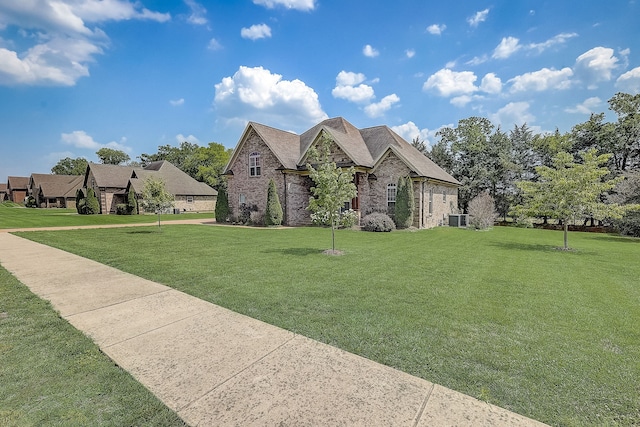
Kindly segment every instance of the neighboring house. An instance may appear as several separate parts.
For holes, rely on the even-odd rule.
[[[116,213],[116,205],[126,203],[128,190],[133,189],[140,200],[144,184],[144,179],[149,176],[156,176],[164,181],[168,192],[175,196],[175,209],[182,211],[214,211],[217,191],[205,184],[197,181],[167,161],[159,161],[150,163],[146,168],[89,163],[85,174],[83,186],[87,188],[93,188],[99,201],[102,214]]]
[[[3,183],[0,183],[0,202],[2,202],[8,200],[7,188],[7,184]]]
[[[331,152],[331,159],[340,167],[355,167],[354,183],[357,188],[357,196],[350,201],[345,201],[345,207],[355,209],[361,217],[373,212],[383,212],[393,215],[398,178],[410,176],[413,181],[415,203],[414,226],[421,228],[428,228],[447,224],[449,214],[457,213],[459,182],[385,125],[359,130],[343,118],[339,117],[326,120],[299,135],[251,122],[246,127],[225,170],[228,180],[229,205],[235,214],[243,205],[256,206],[260,212],[264,212],[269,179],[274,179],[284,214],[284,223],[291,226],[311,224],[310,214],[307,208],[312,184],[306,167],[309,149],[317,144],[324,132],[334,141]]]
[[[28,189],[29,177],[15,177],[9,176],[7,184],[7,192],[10,200],[16,203],[24,203],[25,200],[28,194]]]
[[[170,194],[174,195],[174,208],[183,212],[192,211],[214,211],[217,197],[217,191],[206,184],[198,181],[182,171],[168,161],[157,161],[151,163],[141,170],[137,169],[133,171],[129,185],[126,190],[127,193],[131,187],[136,193],[137,198],[141,199],[142,191],[144,187],[144,179],[149,176],[156,176],[161,178],[165,183],[165,187]]]
[[[33,196],[36,201],[36,206],[43,208],[68,208],[75,209],[76,205],[75,199],[77,190],[81,188],[84,180],[84,176],[72,175],[38,174],[32,174],[29,179],[28,192],[30,196]]]

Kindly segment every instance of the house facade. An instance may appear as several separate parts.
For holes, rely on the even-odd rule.
[[[28,189],[29,177],[21,177],[9,176],[7,183],[7,193],[9,200],[15,203],[24,203],[25,200],[28,194]]]
[[[459,182],[386,126],[358,129],[342,118],[338,117],[326,120],[299,135],[251,122],[247,125],[225,170],[228,184],[229,204],[233,212],[237,214],[243,205],[254,206],[262,213],[265,209],[268,184],[270,179],[274,180],[283,209],[283,223],[291,226],[311,224],[310,214],[307,209],[312,184],[306,166],[310,148],[315,147],[324,134],[333,141],[330,157],[339,167],[355,167],[354,183],[357,189],[357,197],[345,203],[345,207],[353,209],[362,217],[374,212],[382,212],[393,215],[398,178],[410,176],[413,182],[415,204],[414,227],[427,228],[447,224],[449,214],[457,212]]]
[[[126,203],[128,191],[133,189],[137,199],[141,199],[145,178],[152,176],[162,179],[168,192],[175,196],[174,209],[184,212],[194,211],[211,211],[215,210],[217,191],[206,184],[197,181],[167,161],[156,161],[143,168],[126,166],[109,165],[89,163],[84,179],[84,189],[93,188],[100,204],[102,214],[115,213],[118,204]]]
[[[75,209],[76,191],[83,186],[83,176],[73,175],[39,174],[32,174],[29,179],[28,190],[28,195],[34,197],[37,206],[43,208],[66,208]]]

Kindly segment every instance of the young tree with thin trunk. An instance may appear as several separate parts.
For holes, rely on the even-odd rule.
[[[339,168],[330,158],[331,147],[334,142],[327,133],[323,133],[316,148],[310,150],[310,158],[315,164],[315,168],[311,163],[307,163],[310,177],[314,184],[311,188],[311,196],[308,208],[312,213],[312,220],[317,223],[331,226],[332,234],[332,254],[336,254],[335,245],[335,228],[339,225],[341,218],[341,210],[345,203],[357,196],[357,189],[353,182],[355,171],[353,167],[346,169]]]
[[[601,165],[606,164],[611,154],[597,155],[595,148],[581,154],[582,162],[576,164],[572,155],[566,152],[560,152],[553,157],[553,167],[543,166],[535,167],[539,177],[537,182],[521,181],[516,184],[523,191],[524,203],[514,209],[517,215],[544,216],[562,221],[564,229],[564,250],[568,250],[568,224],[571,219],[589,217],[593,217],[597,219],[612,218],[620,218],[628,208],[617,204],[607,204],[601,201],[601,196],[613,188],[622,178],[603,180],[609,174],[609,170]]]
[[[161,179],[151,176],[145,179],[142,195],[142,204],[145,210],[157,213],[158,217],[158,227],[161,227],[161,213],[165,210],[173,206],[175,197],[166,190],[165,182]]]

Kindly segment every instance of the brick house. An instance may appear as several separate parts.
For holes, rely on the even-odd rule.
[[[183,211],[214,211],[217,195],[217,191],[206,184],[197,181],[167,161],[158,161],[151,163],[144,168],[127,166],[89,163],[84,179],[83,185],[84,189],[93,188],[100,204],[102,214],[115,213],[118,204],[126,203],[127,196],[129,189],[133,188],[138,199],[140,199],[144,183],[144,179],[149,176],[156,176],[164,181],[167,191],[175,196],[174,208]]]
[[[7,185],[6,183],[0,183],[0,202],[2,202],[8,200],[8,196]]]
[[[29,179],[28,190],[28,195],[34,197],[37,206],[43,208],[52,208],[54,207],[75,209],[76,205],[75,203],[76,191],[83,186],[83,176],[75,175],[37,174],[32,174]]]
[[[29,177],[21,177],[9,176],[7,184],[7,192],[9,200],[18,203],[24,203],[25,200],[28,194],[28,189]]]
[[[252,122],[247,125],[225,169],[228,183],[229,204],[233,212],[237,212],[243,204],[257,207],[260,212],[265,211],[268,183],[271,178],[275,181],[284,215],[283,223],[291,226],[311,224],[310,215],[307,209],[310,193],[311,182],[306,169],[308,150],[317,144],[323,133],[330,137],[334,142],[331,153],[331,160],[341,167],[354,167],[356,171],[354,182],[357,188],[357,196],[350,201],[345,201],[345,206],[353,209],[362,217],[373,212],[393,213],[398,179],[402,177],[411,176],[413,183],[415,202],[414,227],[427,228],[447,224],[449,214],[457,213],[459,182],[386,126],[358,129],[341,117],[326,120],[299,135]]]

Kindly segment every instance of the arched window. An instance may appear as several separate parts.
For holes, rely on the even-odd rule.
[[[256,152],[252,152],[249,156],[249,176],[254,177],[260,176],[261,174],[261,170],[260,153]]]
[[[388,207],[393,207],[395,206],[397,191],[397,186],[395,183],[391,183],[387,185],[387,203]]]

